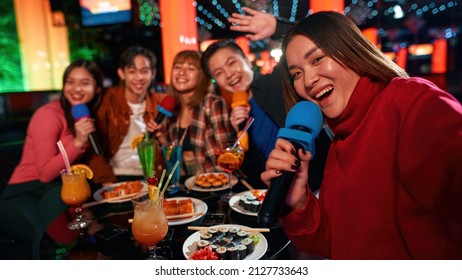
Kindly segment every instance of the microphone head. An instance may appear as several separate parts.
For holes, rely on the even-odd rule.
[[[308,129],[313,135],[317,136],[320,132],[322,128],[323,122],[323,116],[319,106],[312,102],[308,101],[300,101],[292,107],[288,113],[286,118],[285,127],[288,128],[304,127]]]
[[[314,103],[307,101],[300,101],[288,112],[286,119],[286,127],[279,130],[278,134],[278,138],[281,138],[301,144],[305,150],[310,152],[314,157],[315,151],[315,145],[314,141],[322,129],[323,121],[323,116],[319,107]]]
[[[172,96],[166,96],[157,107],[158,110],[160,114],[159,114],[157,119],[156,117],[156,122],[159,123],[162,121],[165,116],[169,118],[171,118],[173,116],[173,112],[175,108],[176,104],[176,99]]]
[[[238,92],[234,92],[232,96],[232,101],[231,108],[234,108],[240,106],[245,106],[245,107],[249,106],[248,99],[248,95],[246,91],[236,91]]]
[[[162,107],[166,110],[170,112],[174,111],[176,104],[176,99],[172,96],[167,96],[161,101],[160,106]]]
[[[73,106],[72,105],[71,111],[72,117],[73,115],[74,120],[78,120],[84,117],[88,117],[90,116],[90,112],[86,104],[77,104]]]

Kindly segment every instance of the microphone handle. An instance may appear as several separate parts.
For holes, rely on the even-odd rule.
[[[89,135],[89,139],[95,154],[98,156],[102,155],[101,154],[101,149],[98,142],[97,141],[93,134],[93,133]]]
[[[282,175],[272,180],[270,187],[268,189],[262,204],[258,213],[258,220],[260,224],[267,226],[271,226],[277,222],[280,215],[284,207],[285,202],[286,198],[295,176],[295,172],[284,171]],[[304,149],[302,145],[296,142],[291,142],[297,152],[300,148]]]
[[[156,124],[158,124],[162,123],[162,122],[166,116],[166,115],[160,112],[159,112],[155,119]],[[146,130],[148,140],[149,139],[151,139],[153,137],[154,133],[152,133]]]
[[[156,124],[158,124],[162,123],[162,122],[166,116],[166,115],[160,112],[159,112],[155,119]]]

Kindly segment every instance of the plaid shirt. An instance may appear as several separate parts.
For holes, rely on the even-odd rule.
[[[230,137],[230,128],[229,117],[227,107],[225,100],[219,96],[212,93],[208,93],[200,104],[194,108],[191,124],[189,128],[190,138],[191,143],[197,163],[200,164],[199,170],[206,172],[218,171],[215,161],[215,151],[219,142],[226,140]],[[168,119],[166,125],[169,141],[179,141],[178,136],[179,127],[176,114],[172,118]]]

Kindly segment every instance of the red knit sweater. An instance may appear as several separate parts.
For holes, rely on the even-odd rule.
[[[311,193],[304,210],[297,210],[282,218],[281,222],[288,236],[299,250],[327,258],[336,259],[462,259],[462,106],[457,100],[428,81],[418,78],[405,79],[397,78],[385,86],[373,82],[363,77],[358,83],[345,110],[339,119],[328,123],[336,134],[329,152],[319,199]]]

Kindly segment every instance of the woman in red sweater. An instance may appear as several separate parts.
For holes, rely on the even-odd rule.
[[[266,170],[261,177],[267,184],[284,171],[297,172],[285,202],[288,210],[280,220],[288,236],[301,251],[332,259],[462,259],[462,125],[462,106],[453,96],[422,78],[411,78],[367,40],[349,18],[336,12],[319,12],[305,18],[287,34],[282,45],[284,54],[281,60],[284,75],[286,104],[289,109],[299,100],[309,100],[320,106],[326,122],[335,135],[329,151],[319,198],[311,193],[307,185],[310,154],[300,150],[296,152],[290,142],[279,139],[266,164]]]

